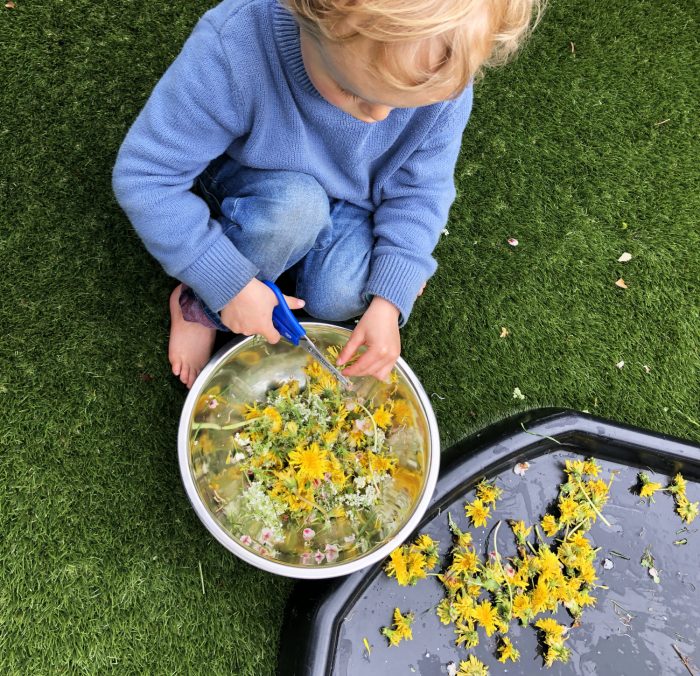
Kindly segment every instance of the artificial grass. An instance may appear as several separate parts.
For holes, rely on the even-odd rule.
[[[291,582],[266,575],[236,560],[208,536],[190,508],[180,482],[176,460],[176,426],[185,391],[168,373],[166,297],[173,283],[148,256],[112,198],[109,174],[120,142],[159,76],[175,56],[199,15],[211,4],[84,1],[35,3],[17,0],[15,9],[0,9],[0,250],[1,254],[0,433],[0,672],[9,673],[207,673],[266,674],[274,672],[280,621]],[[456,175],[459,195],[436,255],[441,264],[403,333],[404,355],[431,394],[445,446],[469,431],[524,406],[568,406],[695,440],[700,436],[699,197],[696,60],[699,46],[693,2],[613,1],[595,4],[553,0],[542,23],[518,61],[480,82]],[[629,264],[615,262],[623,250],[634,254]],[[520,239],[517,249],[506,244],[508,236]],[[527,399],[513,400],[515,386]],[[614,286],[622,275],[629,289]]]

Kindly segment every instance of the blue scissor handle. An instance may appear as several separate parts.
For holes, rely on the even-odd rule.
[[[263,283],[269,287],[273,292],[278,300],[278,305],[273,309],[272,319],[273,325],[278,332],[286,339],[296,346],[298,345],[301,338],[306,335],[306,332],[296,319],[289,307],[280,289],[272,282],[263,279]]]

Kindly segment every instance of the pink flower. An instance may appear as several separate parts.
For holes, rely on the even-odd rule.
[[[312,556],[310,552],[304,552],[304,553],[300,555],[300,561],[301,565],[309,565],[311,564]]]
[[[239,538],[239,539],[242,544],[246,546],[250,546],[252,543],[252,538],[248,535],[244,535]]]
[[[339,554],[339,549],[337,545],[330,544],[326,544],[325,550],[325,554],[328,562],[333,562],[338,558]]]
[[[272,529],[268,528],[263,528],[261,532],[261,534],[260,538],[263,543],[266,543],[271,541],[273,536],[273,532]]]
[[[311,540],[315,535],[315,531],[313,529],[309,528],[305,528],[302,532],[303,539],[307,541]]]
[[[268,555],[268,551],[265,547],[261,546],[259,546],[257,550],[260,555],[262,556],[266,556]]]
[[[215,398],[213,397],[208,400],[207,404],[210,409],[214,409],[217,408],[219,401]]]
[[[314,555],[314,559],[317,564],[321,564],[323,562],[325,558],[325,554],[319,550],[317,550]]]

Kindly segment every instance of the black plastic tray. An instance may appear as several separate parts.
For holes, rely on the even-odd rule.
[[[442,561],[451,544],[445,511],[449,511],[463,530],[468,530],[463,505],[478,479],[498,477],[504,494],[487,529],[472,529],[477,547],[486,548],[485,538],[498,519],[515,518],[534,523],[556,497],[565,458],[593,456],[601,461],[604,477],[613,469],[618,472],[605,513],[613,528],[597,523],[591,531],[591,540],[602,549],[598,557],[599,584],[609,585],[609,590],[596,589],[597,605],[584,611],[581,626],[574,630],[567,644],[572,650],[571,662],[544,669],[533,627],[513,627],[509,635],[522,654],[519,663],[500,664],[495,658],[496,638],[483,639],[473,653],[489,666],[490,674],[635,674],[689,674],[673,646],[692,661],[700,638],[700,533],[700,518],[684,534],[676,534],[684,525],[675,513],[671,495],[660,495],[650,507],[631,492],[640,469],[671,477],[680,470],[688,481],[688,497],[694,501],[700,499],[700,445],[567,410],[543,409],[512,417],[456,444],[443,454],[443,466],[434,497],[417,532],[426,532],[441,542]],[[447,664],[465,659],[469,652],[454,645],[453,627],[439,624],[434,608],[445,592],[435,577],[420,582],[414,587],[400,587],[382,572],[383,562],[345,578],[330,581],[297,583],[288,602],[281,638],[278,666],[279,676],[389,676],[414,673],[429,676],[447,673]],[[415,612],[414,639],[390,649],[379,628],[389,625],[393,607]],[[661,584],[655,584],[639,561],[648,544],[661,571]],[[498,536],[506,555],[513,554],[514,546],[507,527]],[[513,473],[514,464],[527,460],[532,465],[523,478]],[[605,571],[600,564],[607,556],[615,566]],[[628,555],[629,561],[608,554],[611,549]],[[687,537],[687,545],[673,545],[673,541]],[[570,617],[562,610],[560,620],[570,624]],[[363,638],[373,646],[368,658]],[[630,620],[620,608],[635,616]]]

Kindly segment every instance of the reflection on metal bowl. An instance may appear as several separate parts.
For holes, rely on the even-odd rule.
[[[197,514],[211,534],[225,547],[241,559],[268,572],[296,578],[316,579],[342,576],[366,567],[384,558],[414,530],[426,510],[437,481],[440,453],[437,425],[430,401],[415,375],[401,358],[396,365],[397,381],[390,387],[410,408],[410,423],[395,429],[387,440],[398,461],[397,469],[381,491],[381,500],[375,509],[385,527],[363,551],[351,547],[344,555],[329,557],[299,556],[299,551],[282,545],[272,551],[261,545],[260,537],[243,535],[237,530],[236,507],[246,485],[235,469],[235,453],[232,460],[231,448],[236,427],[243,418],[245,405],[263,401],[269,391],[294,378],[304,386],[307,378],[303,370],[310,358],[303,350],[283,341],[273,346],[258,336],[239,339],[218,352],[201,373],[187,397],[180,420],[178,439],[179,464],[187,494]],[[350,330],[332,324],[305,322],[304,326],[309,336],[323,352],[331,346],[343,347],[350,335]],[[353,378],[353,395],[366,402],[381,400],[390,386],[369,377]],[[216,391],[217,411],[205,404]],[[286,537],[283,542],[301,542],[301,538]],[[280,524],[280,528],[293,528],[288,522]],[[227,482],[234,475],[240,483]],[[354,533],[350,533],[347,541],[354,541]]]

